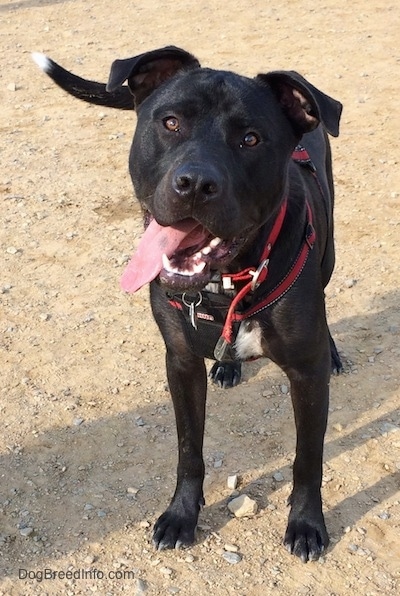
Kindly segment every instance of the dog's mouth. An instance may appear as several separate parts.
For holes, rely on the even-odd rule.
[[[232,260],[237,253],[241,243],[236,240],[225,240],[215,236],[196,220],[190,218],[169,226],[161,226],[152,218],[145,231],[136,250],[123,274],[121,281],[121,286],[126,292],[134,293],[141,287],[158,276],[161,283],[171,289],[178,290],[198,289],[204,287],[209,281],[212,269],[220,268]]]

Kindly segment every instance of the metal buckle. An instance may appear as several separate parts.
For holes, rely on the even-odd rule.
[[[263,269],[268,270],[269,259],[267,258],[262,261],[256,270],[252,272],[252,271],[249,272],[253,278],[251,284],[251,290],[253,291],[258,288],[261,282],[257,282]]]

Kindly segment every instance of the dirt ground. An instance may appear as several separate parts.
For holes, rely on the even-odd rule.
[[[399,594],[400,542],[400,449],[399,380],[400,375],[399,160],[399,3],[378,0],[279,2],[148,0],[121,1],[0,0],[1,194],[1,364],[0,545],[1,595],[40,594],[153,594],[261,596],[267,594],[327,596]],[[246,365],[243,384],[229,392],[210,386],[205,445],[206,501],[195,546],[186,551],[155,552],[150,541],[152,524],[169,502],[175,483],[176,443],[173,412],[165,382],[163,345],[151,316],[146,287],[133,297],[119,290],[119,278],[142,228],[127,172],[127,157],[136,115],[83,104],[62,92],[31,62],[30,51],[41,51],[83,77],[106,81],[111,61],[173,43],[194,53],[205,66],[235,70],[250,76],[276,69],[294,69],[344,104],[340,138],[333,140],[337,194],[336,222],[337,266],[326,295],[331,329],[346,366],[346,373],[332,379],[330,418],[326,440],[323,499],[332,544],[321,561],[305,565],[287,553],[281,543],[286,524],[295,436],[285,375],[267,360]],[[239,490],[258,501],[259,514],[249,519],[234,519],[227,509],[227,477],[234,472],[240,476]],[[228,550],[238,550],[240,562],[233,564],[225,559]]]

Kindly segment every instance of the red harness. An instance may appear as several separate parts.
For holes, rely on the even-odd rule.
[[[306,199],[307,223],[304,239],[297,256],[292,266],[281,281],[261,300],[244,311],[236,312],[239,303],[248,295],[256,290],[266,279],[268,275],[268,267],[271,253],[281,231],[287,210],[287,198],[282,204],[266,243],[257,268],[249,267],[235,274],[222,273],[222,284],[224,288],[235,288],[235,284],[245,284],[240,290],[236,292],[231,300],[222,329],[222,333],[214,348],[214,357],[220,361],[232,359],[233,331],[235,324],[240,322],[267,308],[276,302],[287,293],[294,284],[303,270],[316,239],[316,235],[312,220],[312,212],[309,204]],[[173,296],[169,303],[183,312],[184,304],[188,309],[190,323],[197,332],[197,325],[195,321],[195,303],[186,304],[184,296]],[[297,147],[292,156],[295,161],[308,166],[315,174],[315,169],[304,147]],[[202,313],[202,320],[207,318],[206,314]]]

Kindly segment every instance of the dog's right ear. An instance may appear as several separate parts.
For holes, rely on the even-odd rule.
[[[107,86],[107,91],[113,92],[127,80],[129,88],[134,97],[136,107],[140,104],[148,95],[162,83],[170,78],[183,69],[199,68],[200,64],[194,56],[182,49],[173,46],[169,46],[164,48],[144,53],[136,57],[114,61],[111,67],[109,79]]]

